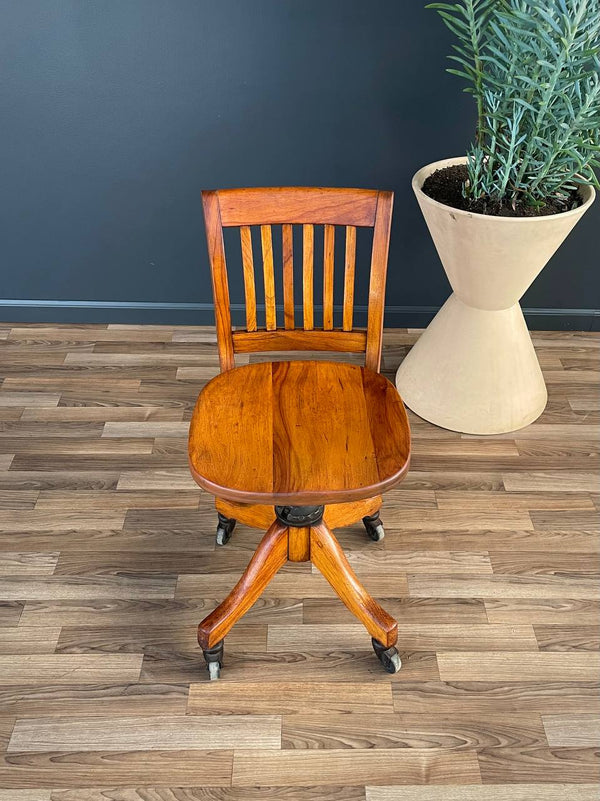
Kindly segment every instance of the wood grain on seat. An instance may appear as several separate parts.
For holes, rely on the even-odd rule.
[[[408,468],[410,445],[409,425],[401,399],[393,385],[381,375],[359,366],[335,362],[299,361],[249,364],[226,372],[212,379],[200,395],[190,425],[189,458],[193,475],[198,484],[216,496],[232,501],[262,504],[320,504],[353,501],[378,495],[401,480]]]

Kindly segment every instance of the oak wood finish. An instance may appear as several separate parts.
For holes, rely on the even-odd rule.
[[[0,350],[0,407],[16,412],[10,436],[0,437],[12,450],[0,455],[0,488],[26,494],[36,490],[45,508],[2,510],[0,525],[0,641],[3,650],[0,683],[0,749],[18,723],[21,741],[29,719],[44,719],[53,739],[77,728],[81,746],[73,750],[11,751],[0,754],[0,800],[13,801],[366,801],[596,801],[598,760],[593,720],[600,712],[597,669],[588,657],[597,654],[598,592],[594,569],[599,549],[597,512],[581,504],[596,500],[600,466],[598,388],[587,376],[596,370],[600,335],[572,332],[532,334],[543,368],[565,376],[549,384],[549,404],[538,424],[504,438],[471,438],[440,430],[409,413],[413,443],[412,468],[402,485],[387,492],[382,510],[387,539],[368,545],[362,525],[332,520],[347,504],[330,505],[324,512],[358,577],[399,624],[403,670],[390,677],[374,659],[366,633],[319,572],[302,563],[285,565],[229,635],[222,681],[209,683],[198,655],[195,626],[233,587],[263,534],[239,524],[227,548],[214,550],[214,500],[195,488],[187,467],[184,432],[154,428],[155,422],[189,422],[199,390],[218,370],[215,328],[155,326],[5,325]],[[164,750],[166,721],[184,731],[186,713],[219,727],[224,716],[251,716],[259,733],[263,716],[281,716],[282,751],[259,744],[248,753],[234,737],[226,748]],[[130,750],[101,750],[96,720],[122,737],[124,718],[153,719]],[[419,333],[391,329],[384,334],[383,371],[389,378]],[[46,351],[56,360],[85,353],[112,357],[89,368],[71,362],[48,370]],[[194,378],[175,372],[192,353],[204,374]],[[145,362],[146,378],[131,378],[131,359]],[[104,437],[105,422],[135,423],[140,429],[114,428]],[[51,436],[27,427],[37,419]],[[231,787],[235,764],[235,779],[257,783]],[[54,653],[40,653],[50,646],[61,628]],[[73,422],[87,435],[73,438]],[[466,652],[465,663],[445,659]],[[282,770],[271,759],[281,753]],[[172,506],[180,492],[182,508]]]

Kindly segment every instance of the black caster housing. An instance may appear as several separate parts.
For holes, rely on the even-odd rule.
[[[210,649],[203,650],[203,655],[206,662],[210,680],[215,680],[219,678],[221,669],[223,665],[224,645],[224,640],[222,640]]]
[[[371,642],[376,655],[386,671],[393,674],[399,671],[401,667],[401,660],[397,649],[393,646],[387,648],[384,644],[377,640],[372,638]]]
[[[228,518],[224,515],[218,512],[218,525],[216,533],[216,544],[220,546],[225,545],[229,540],[236,524],[236,520]]]
[[[361,518],[370,539],[376,542],[383,540],[385,535],[384,527],[378,512],[371,516],[366,516]]]

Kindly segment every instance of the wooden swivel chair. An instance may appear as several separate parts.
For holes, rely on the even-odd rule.
[[[200,393],[189,428],[189,462],[195,482],[215,496],[218,515],[217,544],[226,544],[237,521],[266,531],[248,566],[229,596],[199,624],[198,637],[211,679],[218,678],[222,664],[224,636],[256,600],[286,560],[312,562],[369,632],[376,655],[389,673],[398,671],[397,624],[373,599],[358,580],[331,530],[362,520],[372,540],[385,536],[379,514],[382,493],[399,482],[408,470],[411,436],[404,406],[394,386],[380,374],[385,284],[393,197],[391,192],[352,189],[283,187],[202,192],[216,313],[217,337],[221,372]],[[223,228],[240,228],[247,329],[232,331]],[[373,228],[367,331],[352,328],[357,227]],[[234,353],[295,350],[365,353],[365,366],[340,362],[307,360],[251,363],[235,368]],[[334,328],[334,257],[336,228],[345,237],[343,327]],[[314,326],[313,281],[315,225],[323,225],[323,308],[321,329]],[[303,327],[296,328],[294,298],[293,225],[302,226]],[[252,226],[259,226],[265,296],[265,328],[258,328]],[[281,226],[283,289],[283,329],[277,325],[274,261],[272,225]]]

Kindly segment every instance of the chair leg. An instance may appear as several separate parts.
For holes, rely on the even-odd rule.
[[[357,578],[337,540],[322,518],[303,526],[288,521],[284,513],[306,512],[307,507],[282,507],[281,514],[277,506],[278,517],[268,529],[240,579],[226,599],[198,625],[198,642],[202,648],[211,680],[219,678],[224,652],[224,638],[234,625],[255,602],[278,571],[290,558],[294,561],[311,560],[328,581],[345,605],[364,625],[371,635],[374,651],[386,670],[392,674],[400,669],[400,659],[395,645],[397,641],[397,623],[369,594]],[[290,552],[290,524],[294,529],[294,546]],[[322,514],[322,507],[310,507],[311,512]],[[301,536],[309,532],[308,538]]]
[[[211,652],[222,643],[223,639],[233,626],[256,601],[272,578],[287,561],[288,551],[288,528],[276,520],[265,534],[240,579],[226,599],[198,625],[198,641],[205,655],[208,664],[213,661]]]
[[[311,560],[328,581],[346,606],[363,623],[373,639],[375,652],[383,663],[381,654],[386,653],[386,660],[395,655],[389,651],[397,652],[393,646],[397,643],[397,623],[369,594],[357,578],[335,537],[323,521],[311,527]]]

